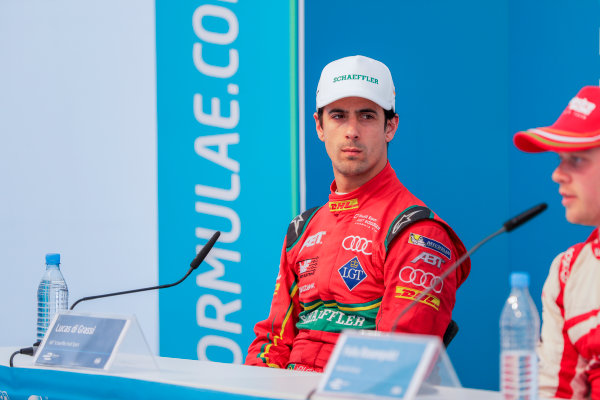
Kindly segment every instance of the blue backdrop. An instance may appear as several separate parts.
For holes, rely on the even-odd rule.
[[[486,245],[472,257],[472,273],[458,293],[454,317],[461,329],[448,351],[463,385],[478,388],[497,389],[499,372],[498,317],[509,290],[508,279],[511,270],[527,270],[532,276],[531,291],[541,313],[540,297],[542,285],[553,257],[573,243],[584,239],[592,229],[567,225],[556,187],[549,178],[556,163],[554,156],[522,154],[512,146],[512,135],[518,130],[552,123],[581,86],[598,84],[600,60],[598,53],[599,1],[531,1],[481,2],[477,0],[409,2],[342,0],[332,1],[306,0],[306,108],[307,208],[325,202],[333,173],[322,144],[315,134],[312,113],[315,108],[314,93],[322,67],[331,60],[358,53],[381,60],[390,67],[395,80],[400,128],[389,149],[391,163],[403,183],[456,229],[468,248],[499,228],[505,220],[539,202],[549,202],[549,211],[527,225]]]

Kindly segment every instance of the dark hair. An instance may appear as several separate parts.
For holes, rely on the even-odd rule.
[[[387,126],[387,122],[395,117],[396,113],[393,109],[385,110],[384,108],[384,126]],[[324,107],[322,107],[317,110],[318,118],[320,126],[322,126],[323,117],[323,113]]]

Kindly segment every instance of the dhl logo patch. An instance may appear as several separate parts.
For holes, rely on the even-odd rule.
[[[352,199],[340,201],[332,201],[328,203],[329,205],[329,210],[332,212],[337,212],[358,209],[359,207],[357,198]]]
[[[405,299],[414,300],[420,295],[422,291],[416,289],[400,286],[396,286],[396,293],[395,298],[401,298]],[[437,311],[439,311],[440,303],[440,299],[432,295],[428,294],[419,301],[419,302],[427,305],[433,308]]]

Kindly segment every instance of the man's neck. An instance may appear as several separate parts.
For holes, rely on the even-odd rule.
[[[367,175],[351,176],[346,176],[339,173],[334,170],[334,176],[336,188],[336,192],[340,194],[344,194],[349,193],[359,188],[368,182],[380,173],[384,169],[388,162],[385,163],[382,168],[373,173]]]
[[[371,179],[365,179],[367,180],[357,182],[355,181],[348,182],[346,179],[337,177],[335,178],[336,184],[336,190],[335,192],[339,194],[346,194],[351,192],[359,188],[365,183],[369,181]]]

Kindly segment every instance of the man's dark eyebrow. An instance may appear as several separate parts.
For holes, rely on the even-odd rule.
[[[358,110],[359,113],[375,113],[376,115],[377,111],[374,109],[369,108],[366,108]],[[347,113],[347,110],[344,110],[340,108],[335,108],[328,111],[329,114],[334,113]]]
[[[374,109],[368,108],[363,109],[359,110],[360,113],[375,113],[376,115],[377,111]]]

